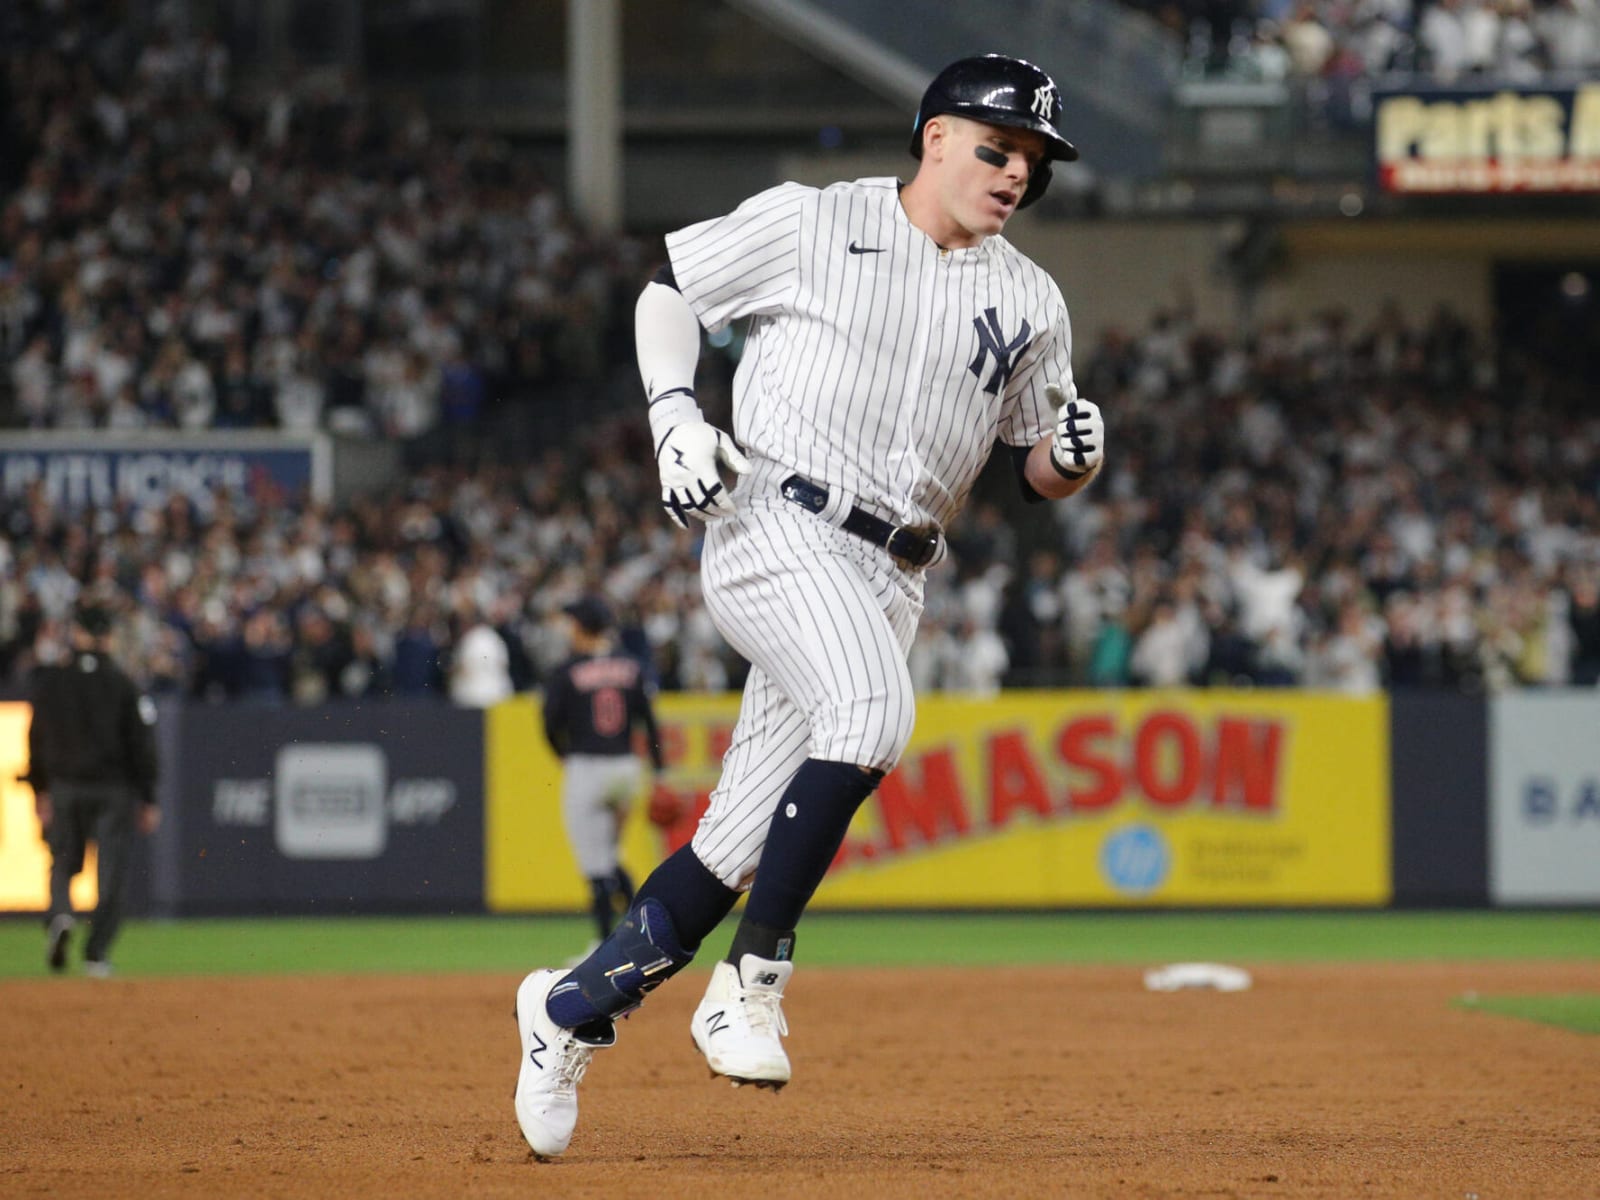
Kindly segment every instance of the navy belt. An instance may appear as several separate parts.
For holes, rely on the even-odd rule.
[[[921,529],[896,525],[854,505],[842,523],[843,530],[882,548],[914,567],[924,567],[935,558],[938,547],[938,535]],[[829,490],[798,475],[791,475],[780,484],[783,498],[819,515],[828,504]]]

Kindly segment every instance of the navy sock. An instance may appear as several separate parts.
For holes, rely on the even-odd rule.
[[[776,959],[792,953],[794,929],[842,843],[855,812],[881,781],[883,774],[848,763],[809,759],[802,765],[777,805],[729,962],[737,963],[734,952]]]
[[[726,885],[702,863],[689,844],[685,844],[656,867],[638,890],[636,904],[651,898],[661,904],[671,917],[679,945],[691,955],[697,951],[702,940],[715,929],[732,909],[741,893]]]
[[[726,960],[737,966],[745,954],[753,954],[760,958],[776,961],[792,960],[796,942],[796,932],[792,929],[773,929],[744,918],[736,931]]]

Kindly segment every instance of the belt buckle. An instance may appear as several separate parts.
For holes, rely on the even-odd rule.
[[[893,556],[918,567],[924,565],[928,557],[928,536],[908,526],[893,526],[884,544],[885,550]],[[914,552],[902,552],[895,549],[896,541],[903,535],[916,539],[919,543]]]

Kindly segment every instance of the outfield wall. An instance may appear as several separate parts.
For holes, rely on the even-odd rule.
[[[988,701],[925,697],[908,755],[858,815],[815,904],[824,908],[1258,908],[1600,905],[1600,692],[1550,691],[1482,699],[1432,694],[1349,697],[1291,691],[1012,692]],[[559,767],[541,737],[535,697],[518,697],[483,713],[425,702],[312,708],[161,704],[164,824],[141,848],[131,907],[142,914],[583,911],[588,899],[560,824]],[[637,878],[692,835],[734,728],[737,697],[668,695],[659,704],[669,768],[657,785],[678,800],[684,818],[665,831],[649,824],[640,804],[625,826],[624,859]],[[0,910],[42,909],[47,865],[27,787],[13,781],[25,760],[26,704],[0,704]],[[76,904],[93,904],[93,880],[79,878]]]

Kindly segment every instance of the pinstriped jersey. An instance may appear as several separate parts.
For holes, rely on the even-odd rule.
[[[1072,395],[1070,324],[1061,292],[1045,272],[998,235],[969,248],[942,250],[905,215],[894,178],[867,178],[820,189],[787,183],[753,196],[730,214],[680,229],[665,239],[677,284],[703,325],[712,332],[738,318],[752,318],[734,387],[734,434],[747,451],[783,464],[819,483],[843,489],[902,524],[948,523],[968,496],[996,441],[1029,447],[1053,431],[1056,417],[1043,388],[1057,381]]]

